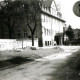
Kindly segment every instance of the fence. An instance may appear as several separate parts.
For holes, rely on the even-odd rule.
[[[32,46],[32,40],[29,39],[23,40],[10,39],[0,39],[0,50],[10,50],[18,48],[24,48]],[[38,39],[35,39],[34,42],[34,46],[38,46]]]

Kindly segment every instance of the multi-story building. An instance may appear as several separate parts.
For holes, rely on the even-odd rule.
[[[63,28],[65,24],[65,22],[62,18],[62,14],[61,13],[59,9],[58,11],[57,5],[55,0],[40,0],[41,2],[41,6],[40,4],[41,11],[39,15],[38,13],[38,15],[40,19],[39,21],[41,22],[38,23],[38,27],[35,32],[34,38],[38,38],[38,46],[51,46],[55,44],[55,36],[58,36],[55,34],[60,33],[64,32],[63,31]],[[23,38],[25,39],[27,38],[31,38],[31,33],[29,28],[26,24],[28,23],[25,21],[25,18],[18,17],[18,20],[17,17],[15,18],[16,22],[14,25],[12,32],[12,38],[18,39],[21,38],[19,39]],[[4,38],[9,38],[9,33],[8,26],[4,25],[4,27],[1,27],[0,37],[6,39]],[[63,38],[62,40],[63,37],[61,35],[59,39],[58,37],[59,40],[57,41],[60,41],[59,44],[62,44],[63,40],[62,42]]]
[[[55,36],[58,36],[55,34],[59,33],[62,33],[63,31],[63,27],[65,26],[65,22],[62,18],[62,15],[59,11],[56,4],[55,0],[49,0],[51,1],[47,0],[44,0],[42,7],[42,11],[41,15],[42,23],[41,21],[42,27],[42,38],[43,46],[47,46],[54,45],[55,41],[53,40],[55,40]],[[62,42],[63,38],[62,40],[62,36],[61,36],[58,41],[61,41],[57,43],[62,44],[63,40]]]

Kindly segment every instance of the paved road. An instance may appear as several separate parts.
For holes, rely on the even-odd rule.
[[[63,47],[63,45],[62,48],[64,48],[65,52],[63,53],[61,53],[53,55],[48,56],[41,59],[36,59],[35,61],[21,65],[13,68],[8,69],[1,71],[0,72],[0,80],[51,80],[52,76],[51,77],[51,73],[55,71],[57,66],[58,66],[62,63],[65,63],[66,58],[70,55],[73,53],[71,52],[74,52],[80,48],[80,47],[69,47],[71,48],[67,47]]]

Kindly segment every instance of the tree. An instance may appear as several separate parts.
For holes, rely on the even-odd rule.
[[[37,28],[38,24],[40,20],[40,10],[41,12],[40,8],[40,4],[41,4],[40,0],[12,0],[14,1],[10,0],[5,0],[4,3],[5,5],[2,4],[1,6],[0,13],[0,20],[2,23],[7,25],[8,26],[9,34],[9,38],[11,38],[12,40],[13,36],[12,38],[13,30],[13,29],[15,25],[17,18],[16,20],[17,16],[20,17],[18,16],[24,17],[26,21],[24,22],[26,22],[26,26],[28,26],[30,30],[31,34],[32,42],[32,46],[34,46],[34,35]]]
[[[30,0],[30,2],[26,2],[29,4],[25,5],[24,4],[25,14],[26,12],[25,16],[26,14],[27,24],[31,32],[32,44],[33,47],[34,45],[34,37],[35,31],[37,28],[39,24],[40,20],[40,13],[41,9],[40,8],[40,4],[41,4],[39,0]],[[27,9],[26,10],[26,8],[27,8]]]
[[[71,42],[74,37],[74,33],[73,30],[70,25],[69,25],[68,29],[65,31],[67,32],[65,32],[68,37]]]
[[[6,1],[5,0],[1,6],[0,15],[0,20],[2,25],[1,26],[2,28],[4,24],[8,27],[9,37],[10,39],[14,38],[12,37],[13,31],[13,29],[15,25],[17,19],[15,18],[18,16],[20,16],[20,11],[17,11],[17,7],[18,8],[20,4],[18,5],[19,2]]]

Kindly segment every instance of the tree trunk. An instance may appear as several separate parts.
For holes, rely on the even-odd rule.
[[[34,46],[34,34],[32,34],[32,46]]]
[[[23,45],[23,38],[22,41],[22,50],[24,48]]]

